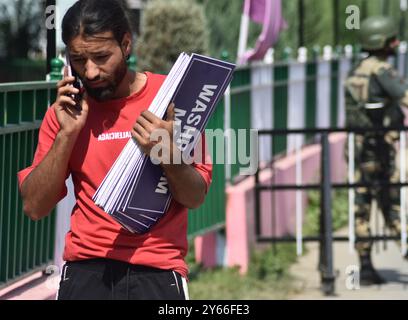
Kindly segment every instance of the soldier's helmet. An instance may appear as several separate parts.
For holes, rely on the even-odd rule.
[[[398,36],[398,29],[397,25],[394,20],[390,17],[384,16],[374,16],[366,19],[362,22],[361,27],[359,31],[359,38],[362,48],[366,50],[379,50],[384,48],[388,40]]]

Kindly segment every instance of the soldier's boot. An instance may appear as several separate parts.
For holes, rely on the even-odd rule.
[[[360,273],[360,284],[364,286],[372,285],[376,284],[377,285],[386,283],[386,280],[380,276],[373,266],[370,255],[362,255],[364,256],[360,256],[360,266],[361,264]]]

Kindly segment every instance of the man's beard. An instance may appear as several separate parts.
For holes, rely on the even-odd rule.
[[[122,81],[126,74],[127,70],[127,66],[125,60],[120,65],[115,71],[113,75],[113,80],[105,79],[99,79],[104,80],[108,82],[108,86],[93,88],[87,85],[87,84],[84,80],[83,84],[88,95],[96,100],[100,102],[110,100],[114,95],[119,85]]]

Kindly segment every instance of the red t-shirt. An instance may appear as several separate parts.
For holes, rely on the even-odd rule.
[[[70,158],[67,176],[71,173],[74,185],[76,201],[71,217],[71,227],[66,236],[64,255],[64,260],[71,261],[103,257],[111,259],[124,261],[133,264],[145,265],[163,269],[169,269],[179,272],[183,277],[187,277],[188,271],[184,258],[187,252],[187,219],[188,211],[185,207],[173,200],[168,211],[148,233],[142,235],[130,233],[126,230],[109,215],[96,205],[92,199],[94,194],[116,159],[130,138],[130,131],[140,113],[148,108],[164,80],[165,76],[147,73],[147,81],[145,86],[138,92],[128,97],[101,103],[88,98],[89,108],[88,118],[84,127],[80,133]],[[20,186],[29,173],[40,163],[50,149],[59,130],[59,126],[54,110],[51,106],[46,113],[40,129],[38,145],[32,165],[18,173],[18,177]],[[194,167],[204,179],[208,188],[211,182],[212,172],[212,164],[193,163]],[[67,194],[65,189],[61,199]]]

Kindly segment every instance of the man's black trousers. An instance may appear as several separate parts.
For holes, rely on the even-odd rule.
[[[138,265],[133,265],[123,262],[106,259],[92,259],[83,261],[67,262],[63,267],[58,295],[58,300],[134,300],[138,299],[145,300],[184,300],[188,299],[188,295],[186,281],[176,272],[169,270],[165,270]]]

